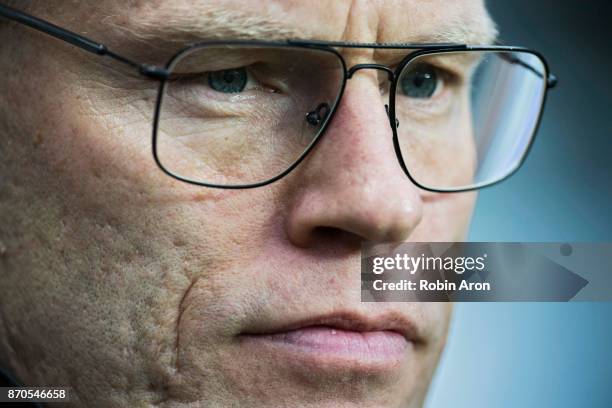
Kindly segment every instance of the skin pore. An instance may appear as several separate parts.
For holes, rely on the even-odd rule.
[[[74,406],[333,407],[420,407],[446,338],[450,307],[446,304],[361,303],[359,285],[360,243],[365,240],[461,241],[465,235],[475,198],[474,194],[437,194],[421,192],[401,171],[391,141],[391,134],[375,71],[361,70],[347,85],[343,100],[327,133],[308,158],[287,177],[265,188],[231,191],[195,187],[170,178],[158,170],[151,156],[150,135],[156,84],[125,72],[124,68],[21,26],[3,23],[0,65],[5,74],[0,86],[0,244],[0,259],[0,364],[26,385],[71,386]],[[222,1],[124,2],[101,0],[94,7],[75,1],[29,3],[33,14],[90,37],[133,59],[162,64],[186,42],[214,38],[281,38],[292,37],[361,42],[490,42],[495,31],[481,1],[404,0],[356,1]],[[419,336],[393,368],[380,368],[307,357],[297,363],[285,353],[240,341],[242,334],[263,332],[327,314],[411,322]],[[384,61],[385,55],[354,48],[343,53],[348,64]]]

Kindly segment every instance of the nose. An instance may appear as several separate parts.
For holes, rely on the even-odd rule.
[[[397,159],[392,140],[392,131],[375,73],[370,70],[365,74],[355,75],[347,85],[343,98],[328,129],[316,148],[294,176],[300,180],[288,210],[286,229],[290,241],[299,246],[311,246],[323,235],[349,237],[353,240],[388,241],[405,241],[421,220],[423,204],[418,189],[404,174]]]

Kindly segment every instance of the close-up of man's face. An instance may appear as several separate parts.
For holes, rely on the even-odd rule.
[[[221,189],[186,183],[163,172],[152,157],[151,130],[159,84],[129,71],[123,66],[17,24],[1,22],[0,69],[0,278],[0,365],[25,385],[70,386],[75,406],[332,407],[421,407],[446,338],[451,309],[450,303],[362,303],[360,297],[360,251],[362,242],[464,241],[476,197],[473,191],[448,193],[417,186],[456,187],[474,178],[477,146],[473,139],[468,90],[459,88],[474,63],[448,54],[448,68],[433,68],[437,57],[425,56],[405,70],[397,84],[393,113],[398,122],[396,145],[389,119],[389,82],[384,69],[354,69],[350,78],[342,78],[342,65],[382,64],[394,70],[411,50],[338,47],[333,54],[306,49],[245,46],[196,49],[177,60],[165,88],[157,124],[157,158],[166,173],[210,184],[260,183],[285,171],[309,146],[313,149],[284,177],[254,189]],[[12,2],[11,6],[105,44],[115,52],[160,66],[187,44],[209,40],[283,40],[288,38],[356,43],[449,43],[490,44],[497,34],[482,1],[357,0],[353,1],[198,0],[102,2]],[[320,104],[327,111],[341,92],[342,96],[315,146],[318,122],[305,116]],[[416,181],[408,178],[398,158],[398,149]]]

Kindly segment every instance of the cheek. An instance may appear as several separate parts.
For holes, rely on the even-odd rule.
[[[43,290],[23,289],[39,307],[31,308],[33,320],[37,323],[24,338],[37,339],[36,333],[53,331],[52,341],[43,342],[47,354],[70,361],[75,357],[90,367],[99,367],[109,379],[122,372],[134,386],[140,381],[169,375],[175,362],[176,331],[181,302],[195,276],[227,267],[240,254],[255,253],[267,220],[273,218],[274,206],[253,203],[272,203],[271,190],[243,193],[199,188],[173,180],[156,167],[151,153],[150,122],[141,113],[149,100],[127,101],[121,98],[92,100],[66,93],[60,96],[64,104],[60,107],[46,101],[32,107],[41,119],[22,131],[25,138],[41,133],[41,139],[28,153],[24,162],[31,163],[19,182],[30,187],[19,200],[28,204],[22,219],[34,236],[31,245],[38,250],[34,258],[23,263],[25,274],[32,274],[22,280],[39,282]],[[61,350],[64,343],[73,345],[72,357],[54,353],[53,349]],[[49,366],[63,367],[62,361],[48,361]],[[33,349],[40,346],[41,339],[33,340]],[[91,347],[100,353],[90,354]],[[106,361],[89,361],[102,358]]]

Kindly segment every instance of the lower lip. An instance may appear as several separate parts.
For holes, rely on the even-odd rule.
[[[280,333],[252,335],[241,335],[243,341],[285,349],[291,352],[292,357],[305,357],[327,365],[337,363],[345,365],[380,366],[397,365],[406,355],[409,343],[404,336],[396,332],[386,330],[362,332],[343,330],[325,326],[312,326]]]

